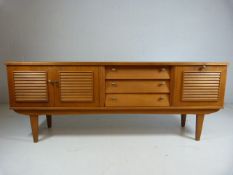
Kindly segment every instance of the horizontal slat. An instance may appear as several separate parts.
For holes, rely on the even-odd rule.
[[[15,90],[47,90],[47,87],[45,86],[35,86],[37,87],[33,86],[28,86],[30,87],[26,86],[27,87],[23,86],[19,86],[15,87]]]
[[[35,81],[35,77],[28,77],[16,78],[15,76],[14,80],[17,81],[26,81],[24,80],[29,81]],[[37,81],[40,80],[38,81],[45,80],[47,79],[45,77],[37,77],[36,79]]]
[[[219,81],[220,79],[220,77],[184,77],[184,80],[191,81],[196,81],[194,80],[201,81]]]
[[[218,94],[218,91],[214,92],[200,92],[190,91],[186,91],[182,94],[186,95],[187,94]]]
[[[44,73],[40,73],[26,72],[25,73],[13,72],[15,73],[14,77],[44,77]]]
[[[219,84],[203,84],[205,83],[201,84],[193,84],[195,83],[191,84],[188,84],[184,83],[184,87],[219,87]]]
[[[184,77],[191,76],[220,76],[220,73],[212,72],[202,72],[204,73],[196,72],[192,72],[194,73],[189,72],[185,72],[185,73]]]
[[[210,87],[206,86],[208,87],[183,87],[184,90],[191,90],[189,89],[198,90],[203,90],[201,89],[209,90],[207,89],[213,90],[217,90],[220,88],[218,87]]]
[[[40,97],[42,98],[35,96],[37,97],[24,98],[26,97],[18,97],[16,100],[16,102],[26,102],[24,101],[31,102],[47,102],[48,100],[44,98],[46,97]]]
[[[92,76],[93,74],[93,72],[89,72],[85,71],[86,72],[77,71],[79,72],[60,72],[60,76],[82,76],[82,75],[86,76],[87,75]]]
[[[218,81],[209,81],[211,80],[207,81],[206,80],[204,81],[200,81],[194,80],[190,81],[188,80],[184,80],[185,82],[185,84],[205,84],[203,83],[210,84],[218,84],[219,83],[219,79]]]
[[[63,95],[68,96],[78,96],[76,95],[81,96],[88,96],[88,95],[92,96],[92,93],[90,92],[63,92]]]
[[[217,98],[183,98],[183,101],[216,101],[219,99]]]
[[[46,93],[44,92],[16,92],[16,94],[15,92],[16,96],[45,96],[46,98]]]
[[[45,93],[48,91],[46,89],[42,90],[34,89],[22,89],[21,88],[20,93],[28,93],[26,92],[33,93],[43,93],[41,92]]]
[[[15,84],[15,87],[47,87],[47,84],[45,83],[41,84],[35,84],[37,85],[33,84]]]
[[[69,89],[70,90],[91,90],[94,88],[92,87],[88,87],[90,86],[86,87],[77,87],[73,86],[69,87],[70,86],[64,87],[61,86],[61,90],[63,90],[61,91]]]
[[[183,97],[185,98],[190,97],[197,98],[201,98],[214,97],[218,97],[218,93],[217,95],[215,94],[184,94]]]
[[[89,81],[92,81],[92,79],[90,80],[86,81],[88,80],[82,81],[69,81],[71,82],[67,81],[68,82],[61,80],[63,82],[62,85],[71,85],[69,84],[74,85],[92,85],[93,83]]]
[[[46,81],[42,81],[36,80],[30,81],[24,80],[26,81],[19,81],[15,80],[15,84],[17,85],[18,84],[45,84]]]
[[[73,93],[78,92],[90,92],[90,90],[88,89],[63,89],[63,91],[64,93],[69,92],[75,92]]]
[[[92,78],[78,79],[76,77],[75,79],[61,79],[65,83],[65,82],[72,82],[75,83],[75,82],[85,83],[88,82],[93,79]],[[74,82],[73,82],[74,81]]]

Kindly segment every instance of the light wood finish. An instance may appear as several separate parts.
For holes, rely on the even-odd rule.
[[[50,62],[44,61],[8,61],[4,63],[8,66],[27,66],[25,65],[34,66],[85,66],[94,66],[92,65],[99,66],[110,66],[108,65],[115,66],[120,66],[124,65],[129,66],[152,66],[195,66],[193,65],[201,66],[205,65],[206,66],[210,65],[217,66],[226,66],[229,64],[225,62],[104,62],[79,62],[54,62],[48,61]],[[7,59],[10,60],[12,59]]]
[[[185,127],[186,121],[186,114],[181,114],[181,126],[184,127]]]
[[[196,140],[200,140],[201,133],[204,115],[215,112],[222,108],[224,104],[227,64],[214,62],[116,62],[7,62],[8,85],[9,89],[10,108],[19,113],[29,115],[31,124],[34,142],[38,142],[38,119],[39,115],[46,115],[47,123],[49,129],[52,125],[52,114],[143,114],[181,114],[181,126],[185,127],[186,117],[187,114],[197,114],[196,133]]]
[[[32,132],[34,144],[35,143],[39,142],[38,141],[38,132],[39,128],[38,123],[38,115],[30,115],[30,120]]]
[[[169,81],[163,80],[107,80],[106,83],[106,93],[168,93],[170,92],[169,87]]]
[[[58,66],[53,69],[55,76],[54,81],[58,80],[58,81],[54,86],[55,102],[54,106],[68,106],[66,107],[73,106],[99,106],[99,72],[99,67],[93,66],[62,66]]]
[[[53,102],[53,98],[51,94],[53,90],[51,86],[47,82],[53,75],[51,71],[49,66],[8,66],[10,67],[7,67],[9,94],[10,93],[9,97],[10,101],[10,106],[19,107],[31,106],[38,107],[46,107],[50,106]]]
[[[106,87],[105,82],[105,66],[99,66],[99,97],[100,95],[99,100],[100,102],[99,103],[100,107],[104,107],[105,105],[105,85]]]
[[[169,68],[165,66],[161,67],[155,66],[144,67],[140,66],[109,66],[107,67],[106,68],[106,79],[170,79],[170,75]]]
[[[52,115],[46,114],[47,126],[49,128],[53,127],[52,126]]]
[[[217,101],[219,96],[220,80],[221,76],[221,72],[196,72],[192,72],[184,71],[183,76],[183,83],[182,100],[185,101]]]
[[[47,79],[47,73],[44,71],[14,71],[13,74],[14,83],[15,95],[16,102],[35,102],[42,101],[40,102],[47,101],[48,101]]]
[[[195,138],[198,142],[199,141],[201,136],[202,130],[204,119],[204,114],[197,114],[196,117],[196,127]]]
[[[226,66],[208,66],[204,65],[204,70],[202,66],[175,66],[175,82],[173,90],[173,94],[175,94],[176,98],[172,98],[173,102],[172,102],[174,106],[223,106],[224,102],[225,87],[226,77]]]
[[[61,74],[59,75],[60,81],[60,93],[61,101],[66,102],[66,101],[83,102],[88,102],[93,101],[94,96],[93,91],[94,91],[93,87],[94,81],[94,77],[93,72],[83,71],[71,71],[67,72],[58,72]]]
[[[106,106],[132,106],[136,107],[141,106],[169,106],[169,96],[166,94],[106,94]]]

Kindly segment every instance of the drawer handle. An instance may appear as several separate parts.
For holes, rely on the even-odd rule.
[[[166,71],[166,68],[162,68],[161,67],[160,72],[162,72]]]
[[[161,86],[167,84],[164,82],[160,82],[159,86],[160,85]]]
[[[206,65],[203,65],[198,69],[202,71],[206,70],[207,66]]]
[[[164,100],[164,98],[165,97],[161,96],[159,97],[159,101]]]
[[[113,86],[117,86],[117,83],[116,82],[112,82],[111,85]]]
[[[111,101],[112,100],[116,101],[118,99],[115,97],[111,97]]]
[[[111,68],[112,71],[116,71],[118,69],[114,68]]]

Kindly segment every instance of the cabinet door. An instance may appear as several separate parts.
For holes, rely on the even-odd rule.
[[[57,66],[55,71],[56,73],[56,80],[54,81],[57,81],[55,90],[55,106],[71,107],[78,106],[84,107],[87,106],[98,106],[99,104],[99,79],[98,66],[60,66],[62,67]]]
[[[50,92],[52,91],[51,87],[48,84],[48,79],[51,75],[51,72],[49,67],[45,66],[39,67],[41,66],[8,66],[7,71],[8,69],[8,82],[9,88],[10,106],[13,107],[43,107],[50,106],[52,103],[52,97]]]
[[[225,87],[226,75],[226,66],[207,66],[177,66],[174,71],[175,75],[174,83],[173,100],[173,104],[176,106],[216,106],[220,107],[223,106],[224,100]]]

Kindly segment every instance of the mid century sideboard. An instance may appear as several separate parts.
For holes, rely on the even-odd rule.
[[[226,78],[227,63],[217,62],[7,62],[8,81],[10,104],[10,108],[19,113],[29,115],[34,142],[38,142],[38,119],[39,115],[46,115],[48,128],[52,127],[52,114],[104,114],[108,113],[119,114],[143,114],[181,114],[181,126],[185,127],[186,117],[187,114],[196,114],[196,128],[195,139],[200,140],[201,133],[205,114],[215,112],[222,108],[224,104],[224,98]]]

